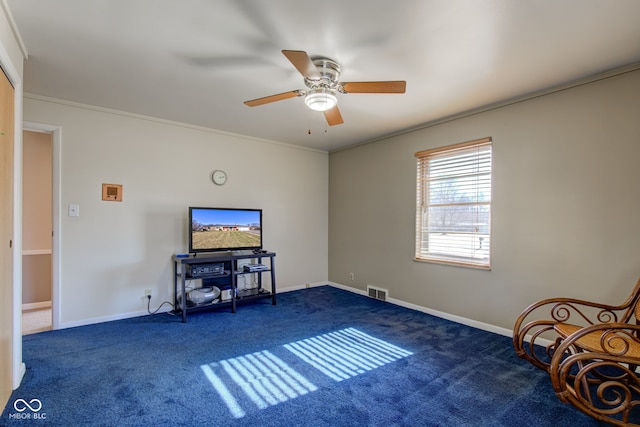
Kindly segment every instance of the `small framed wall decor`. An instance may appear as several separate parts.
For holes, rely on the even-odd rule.
[[[122,201],[122,192],[123,190],[122,185],[118,184],[102,184],[102,201]]]

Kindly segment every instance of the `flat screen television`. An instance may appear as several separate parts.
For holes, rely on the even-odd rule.
[[[202,207],[189,207],[189,252],[194,253],[228,251],[255,250],[262,249],[262,209],[245,209]]]

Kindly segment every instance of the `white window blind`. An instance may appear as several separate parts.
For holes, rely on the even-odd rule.
[[[491,191],[492,141],[491,137],[442,148],[416,152],[417,171],[416,259],[421,260],[489,269],[490,265],[491,231]]]

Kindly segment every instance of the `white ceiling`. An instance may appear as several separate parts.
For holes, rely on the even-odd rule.
[[[330,151],[421,126],[448,117],[640,62],[640,0],[179,0],[6,0],[29,55],[24,71],[25,92],[211,128],[219,130]],[[345,124],[327,127],[323,114],[308,109],[300,97],[257,107],[245,107],[243,101],[297,89],[305,89],[302,77],[280,51],[287,48],[332,58],[342,64],[342,81],[407,80],[406,94],[340,94],[338,102]]]

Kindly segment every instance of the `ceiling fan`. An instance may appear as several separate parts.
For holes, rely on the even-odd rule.
[[[327,121],[330,126],[337,125],[344,123],[342,116],[337,105],[337,93],[347,94],[352,93],[404,93],[406,88],[406,81],[343,82],[339,82],[341,67],[336,61],[325,57],[310,57],[305,51],[287,50],[282,50],[282,52],[302,75],[307,89],[301,90],[299,89],[243,102],[248,106],[252,107],[301,96],[305,96],[305,103],[310,109],[323,112]]]

